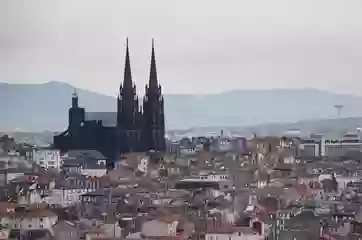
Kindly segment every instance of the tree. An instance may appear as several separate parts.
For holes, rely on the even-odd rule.
[[[2,150],[6,153],[10,152],[10,151],[15,149],[16,145],[14,138],[11,137],[7,135],[3,135],[0,139],[0,145]]]

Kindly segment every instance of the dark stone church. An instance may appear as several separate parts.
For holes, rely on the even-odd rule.
[[[124,75],[124,79],[120,87],[117,99],[117,113],[87,113],[84,108],[78,106],[78,97],[75,92],[72,97],[72,105],[69,111],[69,122],[68,129],[60,134],[54,137],[54,148],[64,151],[75,149],[97,150],[103,154],[108,159],[110,163],[119,158],[120,154],[132,152],[147,152],[151,150],[165,152],[165,130],[164,99],[162,93],[161,87],[158,82],[154,46],[154,41],[152,41],[152,50],[149,81],[145,89],[145,95],[143,98],[143,108],[139,103],[139,99],[136,91],[136,87],[132,79],[128,42],[127,39]]]

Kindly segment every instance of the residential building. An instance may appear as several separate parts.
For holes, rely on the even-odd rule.
[[[192,189],[206,187],[223,190],[226,190],[231,189],[232,185],[230,178],[229,180],[229,175],[225,173],[216,173],[210,172],[212,173],[205,174],[201,174],[198,176],[187,177],[177,182],[175,186],[178,189]]]
[[[93,177],[99,177],[104,176],[107,172],[107,168],[105,162],[105,160],[99,160],[92,158],[83,158],[71,159],[67,158],[63,160],[63,164],[61,168],[64,172],[69,173],[78,173],[86,176]]]
[[[206,232],[205,236],[205,240],[264,240],[265,236],[259,234],[253,229],[249,227],[243,227],[228,226],[224,227],[211,229],[207,229]]]
[[[45,229],[52,230],[52,226],[57,222],[58,216],[53,212],[47,209],[43,208],[36,208],[38,207],[33,208],[27,207],[29,208],[18,208],[6,213],[1,215],[1,223],[4,227],[12,229],[30,230],[33,229]]]
[[[170,236],[176,236],[176,229],[179,222],[178,220],[174,219],[173,219],[171,215],[170,217],[163,217],[156,220],[152,220],[144,223],[142,226],[142,232],[145,236],[149,237]]]
[[[330,137],[326,137],[321,134],[314,134],[310,136],[310,137],[306,139],[302,139],[300,145],[300,153],[301,157],[318,157],[339,158],[345,156],[351,152],[362,152],[362,142],[358,133],[347,133],[340,137],[336,137],[332,138]]]
[[[87,193],[92,192],[95,190],[91,188],[81,188],[76,186],[74,187],[70,186],[64,187],[66,186],[62,187],[59,187],[52,190],[52,194],[43,201],[45,201],[50,204],[59,205],[65,207],[70,206],[78,202],[81,195]]]
[[[59,150],[51,149],[34,149],[32,153],[31,158],[32,161],[45,169],[55,169],[59,171],[62,164],[61,156]]]

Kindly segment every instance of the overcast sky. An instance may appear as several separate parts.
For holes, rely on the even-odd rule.
[[[12,83],[39,83],[53,80],[64,81],[79,87],[114,96],[123,77],[125,37],[129,37],[132,73],[139,92],[143,92],[144,86],[148,80],[152,37],[156,38],[156,57],[160,82],[167,93],[200,93],[219,92],[231,89],[305,88],[312,87],[334,91],[362,95],[362,0],[126,0],[0,0],[0,80]]]

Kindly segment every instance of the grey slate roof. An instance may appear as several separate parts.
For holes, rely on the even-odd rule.
[[[85,118],[90,121],[93,120],[101,120],[103,125],[104,126],[111,127],[115,127],[117,122],[117,113],[115,112],[86,112]]]
[[[103,154],[96,150],[71,150],[67,152],[68,156],[68,158],[81,158],[79,157],[88,158],[94,158],[98,160],[105,160],[106,158]]]

